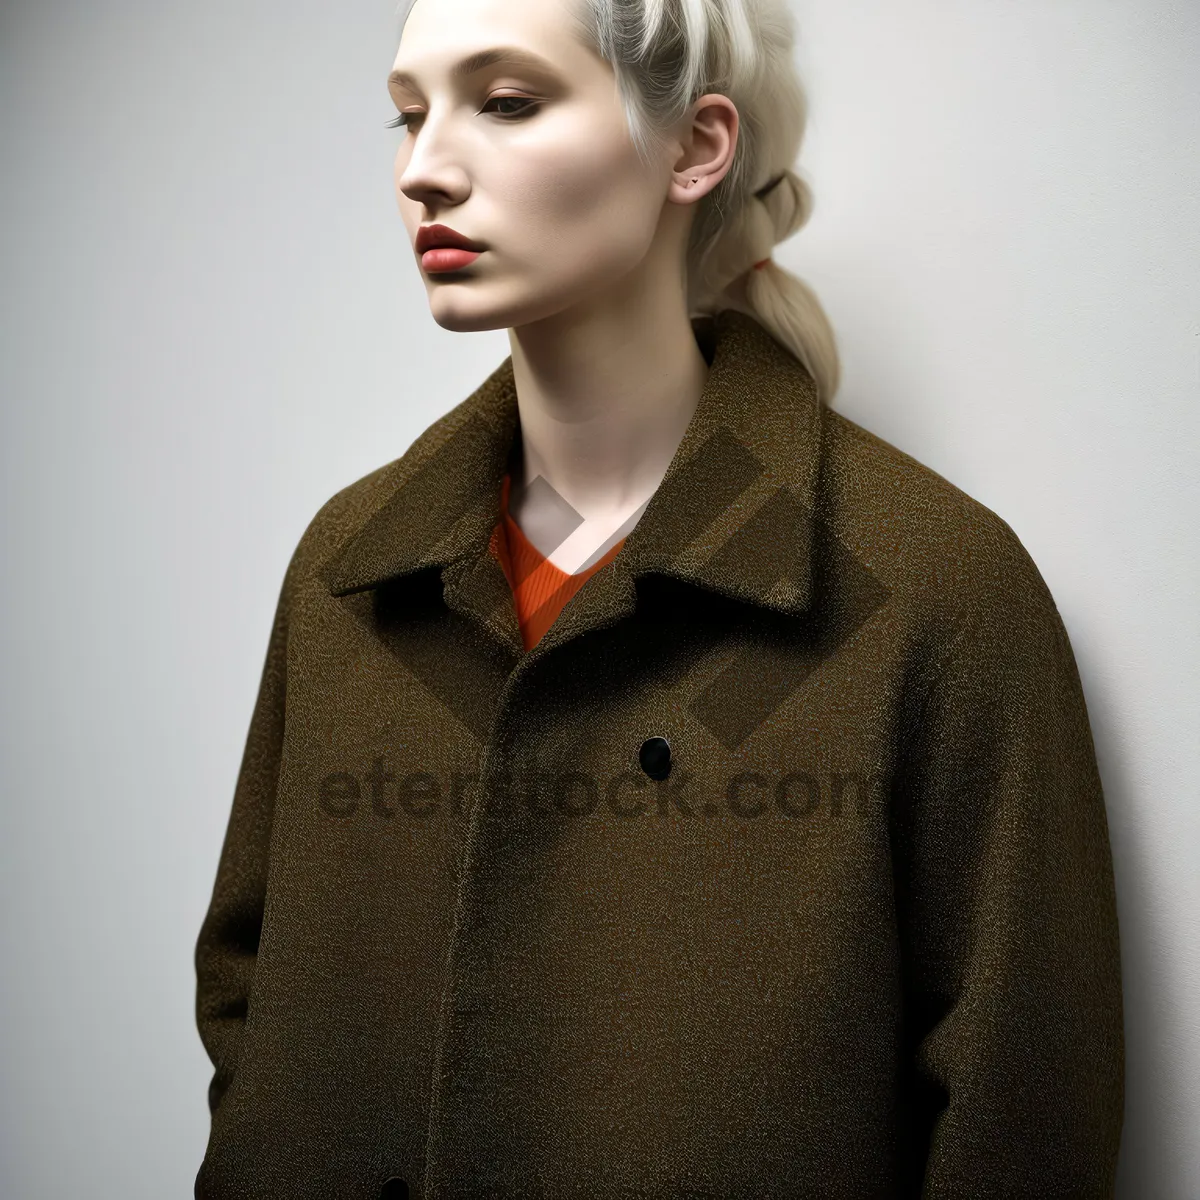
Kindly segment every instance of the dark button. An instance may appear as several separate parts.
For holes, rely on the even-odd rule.
[[[648,739],[642,744],[639,754],[640,765],[645,773],[652,778],[661,780],[667,777],[671,768],[670,746],[665,738],[656,736]]]
[[[409,1188],[407,1183],[404,1179],[397,1177],[391,1177],[382,1184],[379,1194],[379,1200],[408,1200],[409,1194]]]

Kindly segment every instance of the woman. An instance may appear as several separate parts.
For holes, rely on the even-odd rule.
[[[397,197],[438,324],[452,330],[509,329],[512,356],[398,459],[338,493],[315,516],[288,564],[213,893],[196,949],[198,1029],[213,1062],[211,1135],[195,1193],[207,1197],[1111,1196],[1122,1120],[1123,1046],[1118,937],[1106,819],[1086,708],[1066,631],[1038,569],[1003,519],[829,407],[839,377],[833,336],[813,294],[768,259],[772,246],[805,223],[810,193],[791,169],[805,122],[787,12],[772,0],[693,2],[418,0],[407,19],[390,87],[405,130],[396,161]]]

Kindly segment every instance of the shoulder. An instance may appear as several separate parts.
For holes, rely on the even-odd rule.
[[[463,401],[433,422],[416,438],[402,455],[378,467],[343,487],[325,501],[309,521],[293,553],[288,569],[288,579],[295,585],[320,578],[324,567],[352,537],[370,523],[404,486],[427,465],[473,415],[467,401]]]
[[[970,620],[1023,612],[1058,622],[1058,614],[1044,578],[1015,531],[999,514],[911,455],[834,410],[822,408],[822,480],[819,517],[833,536],[871,571],[913,618],[945,631]]]

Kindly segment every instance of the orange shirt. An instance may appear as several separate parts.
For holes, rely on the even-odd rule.
[[[508,473],[503,476],[501,496],[501,518],[493,532],[489,549],[500,561],[513,592],[519,624],[526,650],[531,649],[551,626],[566,603],[593,574],[612,560],[624,544],[624,537],[607,551],[597,562],[575,574],[566,573],[547,559],[525,536],[507,511],[511,480]]]

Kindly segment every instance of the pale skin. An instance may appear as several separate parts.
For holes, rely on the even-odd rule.
[[[468,267],[445,275],[421,270],[434,320],[450,331],[508,328],[520,420],[520,466],[513,480],[511,514],[527,538],[565,572],[577,572],[624,530],[656,491],[694,413],[709,370],[693,336],[685,295],[685,251],[698,200],[719,183],[732,163],[739,117],[730,99],[714,92],[698,98],[649,169],[639,158],[629,136],[610,65],[579,43],[562,0],[417,0],[407,19],[393,68],[412,77],[387,84],[398,112],[406,114],[395,164],[396,197],[414,252],[418,228],[439,223],[488,248]],[[503,60],[460,78],[451,69],[470,54],[496,47],[517,47],[546,61],[544,67]],[[563,541],[562,500],[584,518]],[[558,495],[537,487],[524,491],[540,475]]]

